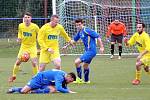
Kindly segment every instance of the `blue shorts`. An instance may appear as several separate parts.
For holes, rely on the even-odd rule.
[[[33,77],[27,84],[27,86],[28,86],[32,89],[30,90],[38,89],[42,89],[50,85],[53,85],[51,83],[49,84],[42,84],[41,80],[42,82],[42,76],[43,78],[42,74],[39,74],[39,73]]]
[[[80,60],[83,62],[90,64],[92,60],[96,55],[96,52],[91,51],[88,51],[84,52],[84,53],[81,57],[80,55]]]

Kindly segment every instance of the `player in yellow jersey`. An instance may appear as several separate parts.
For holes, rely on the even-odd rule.
[[[32,18],[32,17],[31,13],[27,12],[24,15],[23,19],[23,23],[20,23],[18,29],[18,35],[17,42],[21,43],[21,45],[18,55],[17,59],[14,65],[13,72],[12,76],[10,77],[8,81],[11,82],[12,82],[16,79],[16,75],[22,62],[24,62],[21,60],[21,56],[24,54],[22,53],[28,53],[30,56],[33,68],[33,74],[36,74],[38,70],[37,52],[36,41],[38,39],[36,39],[39,29],[39,27],[35,24],[31,22]]]
[[[47,23],[41,27],[41,28],[38,35],[38,41],[41,49],[39,61],[39,71],[41,71],[45,70],[45,68],[46,64],[47,64],[52,61],[56,69],[61,69],[61,60],[59,50],[59,36],[62,36],[66,41],[71,43],[72,44],[71,38],[68,35],[65,30],[63,26],[59,24],[59,17],[56,15],[52,15],[49,23]]]
[[[132,37],[131,37],[129,41],[125,41],[127,42],[126,45],[131,46],[135,44],[136,44],[137,48],[138,48],[139,54],[136,60],[136,77],[132,82],[133,85],[139,85],[141,81],[141,70],[142,66],[144,66],[144,70],[149,74],[150,74],[149,68],[150,64],[150,38],[148,34],[144,31],[145,25],[144,23],[138,23],[137,26],[137,32],[134,33]]]

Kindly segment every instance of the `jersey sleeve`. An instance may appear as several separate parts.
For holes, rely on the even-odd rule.
[[[36,26],[36,31],[37,35],[39,31],[39,26],[37,24]]]
[[[18,38],[22,39],[22,36],[21,27],[19,23],[18,30]]]
[[[74,41],[78,41],[80,39],[79,32],[74,36]]]
[[[68,43],[71,39],[66,32],[63,26],[61,26],[60,30],[60,34]]]
[[[63,88],[62,84],[64,80],[64,78],[62,74],[58,74],[57,76],[56,74],[55,81],[55,86],[57,91],[64,93],[69,93],[69,89],[67,88]]]
[[[126,36],[127,34],[127,30],[125,24],[122,23],[123,27],[123,36]]]
[[[127,43],[131,46],[135,44],[136,40],[135,37],[136,39],[136,32],[129,40]]]
[[[44,48],[46,51],[48,48],[45,43],[45,39],[44,26],[39,30],[38,35],[38,42],[41,48]]]
[[[150,38],[147,34],[144,38],[146,47],[145,50],[150,51]]]
[[[84,32],[90,36],[94,38],[97,38],[101,36],[96,32],[93,30],[88,28],[84,28]]]

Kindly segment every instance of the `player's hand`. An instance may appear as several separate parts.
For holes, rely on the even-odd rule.
[[[50,48],[49,48],[46,50],[52,54],[54,54],[54,50]]]
[[[71,91],[70,89],[69,93],[76,93],[78,92]]]
[[[16,42],[17,41],[19,43],[21,43],[22,39],[21,38],[17,38]]]
[[[104,47],[101,47],[99,50],[99,51],[102,55],[104,52]]]
[[[106,38],[105,42],[106,40],[106,43],[110,43],[111,41],[111,39],[110,38]]]
[[[138,60],[139,62],[142,57],[140,54],[137,58],[137,62]]]
[[[127,45],[128,47],[128,38],[126,37],[125,36],[123,40],[126,47]]]

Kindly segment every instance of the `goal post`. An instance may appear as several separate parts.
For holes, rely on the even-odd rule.
[[[76,29],[74,25],[74,20],[77,18],[83,18],[86,26],[91,28],[98,32],[102,37],[103,42],[105,47],[105,50],[104,55],[109,55],[110,53],[110,43],[107,43],[105,40],[105,33],[106,35],[108,25],[113,21],[113,20],[118,19],[126,25],[129,38],[136,30],[136,24],[138,21],[142,21],[143,22],[148,26],[146,29],[147,32],[149,29],[150,19],[149,14],[150,16],[150,7],[148,6],[141,6],[142,3],[146,4],[146,0],[142,0],[142,2],[136,2],[140,0],[136,0],[91,0],[56,0],[56,15],[57,13],[60,17],[60,23],[64,26],[70,37],[73,37],[76,32]],[[73,55],[82,54],[84,50],[83,45],[81,42],[78,42],[76,48],[68,48],[64,53],[68,55]],[[128,48],[123,45],[123,55],[130,55],[137,54],[137,50],[135,46]],[[62,47],[65,43],[66,42],[62,39],[64,38],[60,38],[60,47]],[[115,54],[118,54],[118,47],[116,43],[115,48]],[[99,49],[99,47],[96,48]],[[63,54],[64,52],[61,52]]]

